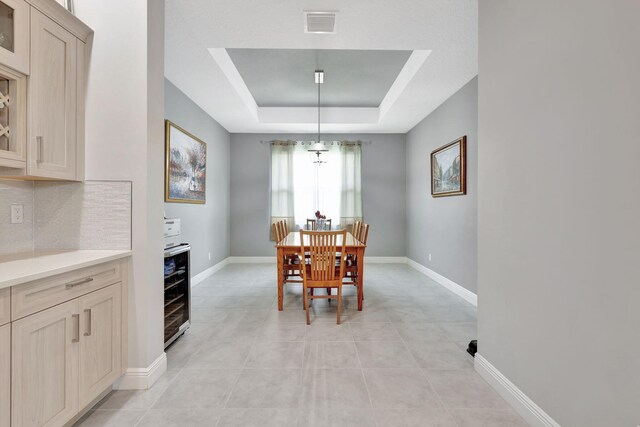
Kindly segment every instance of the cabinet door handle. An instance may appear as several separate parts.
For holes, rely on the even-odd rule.
[[[91,282],[95,279],[91,277],[87,277],[87,278],[82,279],[72,282],[67,283],[66,285],[66,289],[70,289],[76,286]]]
[[[42,136],[38,136],[36,137],[37,147],[37,163],[42,163],[43,161],[43,138]]]
[[[88,331],[84,333],[84,336],[91,336],[92,332],[92,310],[90,309],[85,309],[84,311],[87,315],[88,313],[88,325],[87,327]]]
[[[72,340],[73,343],[79,342],[80,338],[80,318],[79,314],[73,314],[72,317],[76,322],[76,336]]]

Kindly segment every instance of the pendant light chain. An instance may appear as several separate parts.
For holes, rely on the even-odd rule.
[[[315,70],[315,80],[318,87],[318,91],[317,112],[318,124],[317,139],[317,143],[320,144],[321,140],[320,141],[321,127],[321,110],[320,112],[321,107],[320,103],[321,97],[321,85],[323,82],[323,77],[324,73],[323,70]]]

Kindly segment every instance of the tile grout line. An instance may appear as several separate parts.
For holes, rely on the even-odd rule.
[[[411,357],[414,361],[424,379],[431,388],[435,394],[443,408],[453,421],[456,426],[460,427],[450,410],[444,403],[440,394],[433,385],[427,376],[424,369],[422,368],[409,348],[404,338],[401,334],[398,334],[405,348],[409,353]]]
[[[359,363],[361,373],[365,386],[369,400],[369,401],[371,408],[371,412],[374,422],[377,427],[381,427],[378,424],[377,418],[375,414],[375,409],[374,409],[370,391],[364,373],[364,369],[360,358],[357,343],[354,336],[354,347],[356,351],[356,356],[358,360],[358,365]]]
[[[153,408],[153,407],[160,399],[169,388],[171,385],[180,375],[186,369],[186,365],[189,361],[200,349],[199,347],[198,350],[192,353],[188,358],[186,363],[179,369],[177,373],[168,383],[165,390],[161,393],[153,400],[140,419],[135,423],[134,427],[138,426],[140,424]],[[205,340],[200,344],[201,348],[204,344]],[[163,375],[167,374],[166,370]],[[150,389],[145,390],[149,391]]]
[[[224,404],[222,408],[224,409],[228,409],[227,406],[231,396],[240,379],[241,376],[244,371],[254,349],[256,344],[256,335],[253,335],[251,347],[245,359],[242,367],[233,385],[230,389],[226,398]],[[222,415],[216,424],[217,427],[221,419]]]

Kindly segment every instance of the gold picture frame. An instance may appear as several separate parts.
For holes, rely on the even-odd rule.
[[[431,191],[432,197],[442,197],[466,194],[466,135],[431,152]]]
[[[189,132],[168,120],[165,120],[165,202],[180,203],[206,204],[206,143]]]

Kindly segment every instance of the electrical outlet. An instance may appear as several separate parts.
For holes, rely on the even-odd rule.
[[[211,260],[211,254],[209,251],[208,255],[208,259]]]
[[[432,255],[433,254],[429,253],[428,258],[429,261],[433,260],[432,259]]]
[[[22,224],[24,219],[24,214],[23,205],[18,204],[15,204],[11,205],[11,214],[10,223],[13,224]]]

